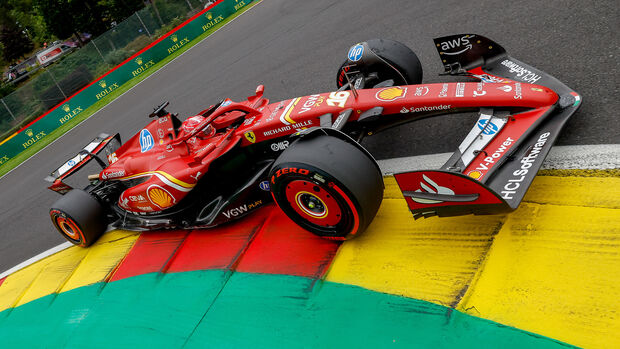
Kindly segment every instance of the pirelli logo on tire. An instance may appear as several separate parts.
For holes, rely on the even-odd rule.
[[[294,167],[288,167],[277,170],[276,173],[272,176],[271,181],[273,185],[275,183],[275,179],[285,174],[291,174],[293,173],[301,175],[308,176],[310,173],[310,171],[306,169],[301,169]]]

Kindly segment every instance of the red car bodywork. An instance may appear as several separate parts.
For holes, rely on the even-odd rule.
[[[491,149],[503,146],[508,150],[524,132],[558,100],[557,94],[546,87],[506,80],[502,83],[445,83],[388,87],[376,89],[324,93],[296,98],[270,104],[262,96],[262,91],[242,103],[231,103],[219,109],[211,124],[217,129],[223,129],[238,117],[245,117],[245,122],[238,128],[206,138],[199,134],[186,138],[177,134],[170,117],[162,117],[151,122],[140,132],[130,139],[107,160],[112,164],[100,173],[100,180],[130,180],[148,176],[146,181],[123,192],[119,199],[118,205],[131,212],[153,212],[167,209],[185,197],[208,170],[211,161],[224,154],[240,140],[242,146],[268,141],[298,132],[307,128],[321,125],[320,116],[328,114],[333,122],[338,114],[347,109],[353,109],[349,122],[358,120],[366,111],[379,106],[384,108],[385,118],[395,118],[402,114],[433,111],[446,113],[473,108],[498,106],[534,108],[527,112],[513,116],[513,120],[504,127],[490,145]],[[485,160],[486,155],[481,153],[465,172],[480,174],[474,179],[479,179],[497,163]],[[484,163],[484,169],[475,169]]]

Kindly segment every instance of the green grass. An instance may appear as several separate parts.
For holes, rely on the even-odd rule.
[[[70,121],[50,133],[44,138],[8,161],[4,164],[0,166],[0,178],[54,141],[113,101],[121,95],[154,73],[171,61],[197,44],[214,32],[261,1],[256,1],[251,3],[205,32],[191,42],[145,71],[144,73],[134,78],[113,91],[105,97],[83,111]],[[67,158],[71,155],[67,153]],[[83,141],[88,142],[88,140]]]

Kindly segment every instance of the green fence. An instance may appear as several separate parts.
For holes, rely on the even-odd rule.
[[[4,130],[26,123],[46,111],[49,106],[65,101],[26,129],[0,144],[0,166],[13,157],[33,145],[120,86],[132,79],[142,74],[156,64],[239,10],[255,0],[219,0],[216,6],[201,14],[146,50],[139,51],[144,47],[154,41],[156,36],[171,29],[182,22],[184,17],[188,17],[201,11],[205,5],[197,1],[184,0],[168,1],[158,0],[156,9],[150,6],[142,10],[82,48],[59,63],[45,69],[34,79],[19,90],[1,100],[0,107],[0,133]],[[100,76],[129,57],[133,58],[114,70],[70,99],[64,100],[68,96],[92,82],[93,77]]]

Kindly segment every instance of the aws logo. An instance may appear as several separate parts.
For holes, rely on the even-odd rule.
[[[472,48],[473,46],[470,41],[476,35],[466,35],[455,39],[454,38],[437,44],[437,46],[443,51],[440,51],[440,55],[457,55],[463,53],[468,50]],[[449,50],[458,50],[454,52],[445,52]]]

